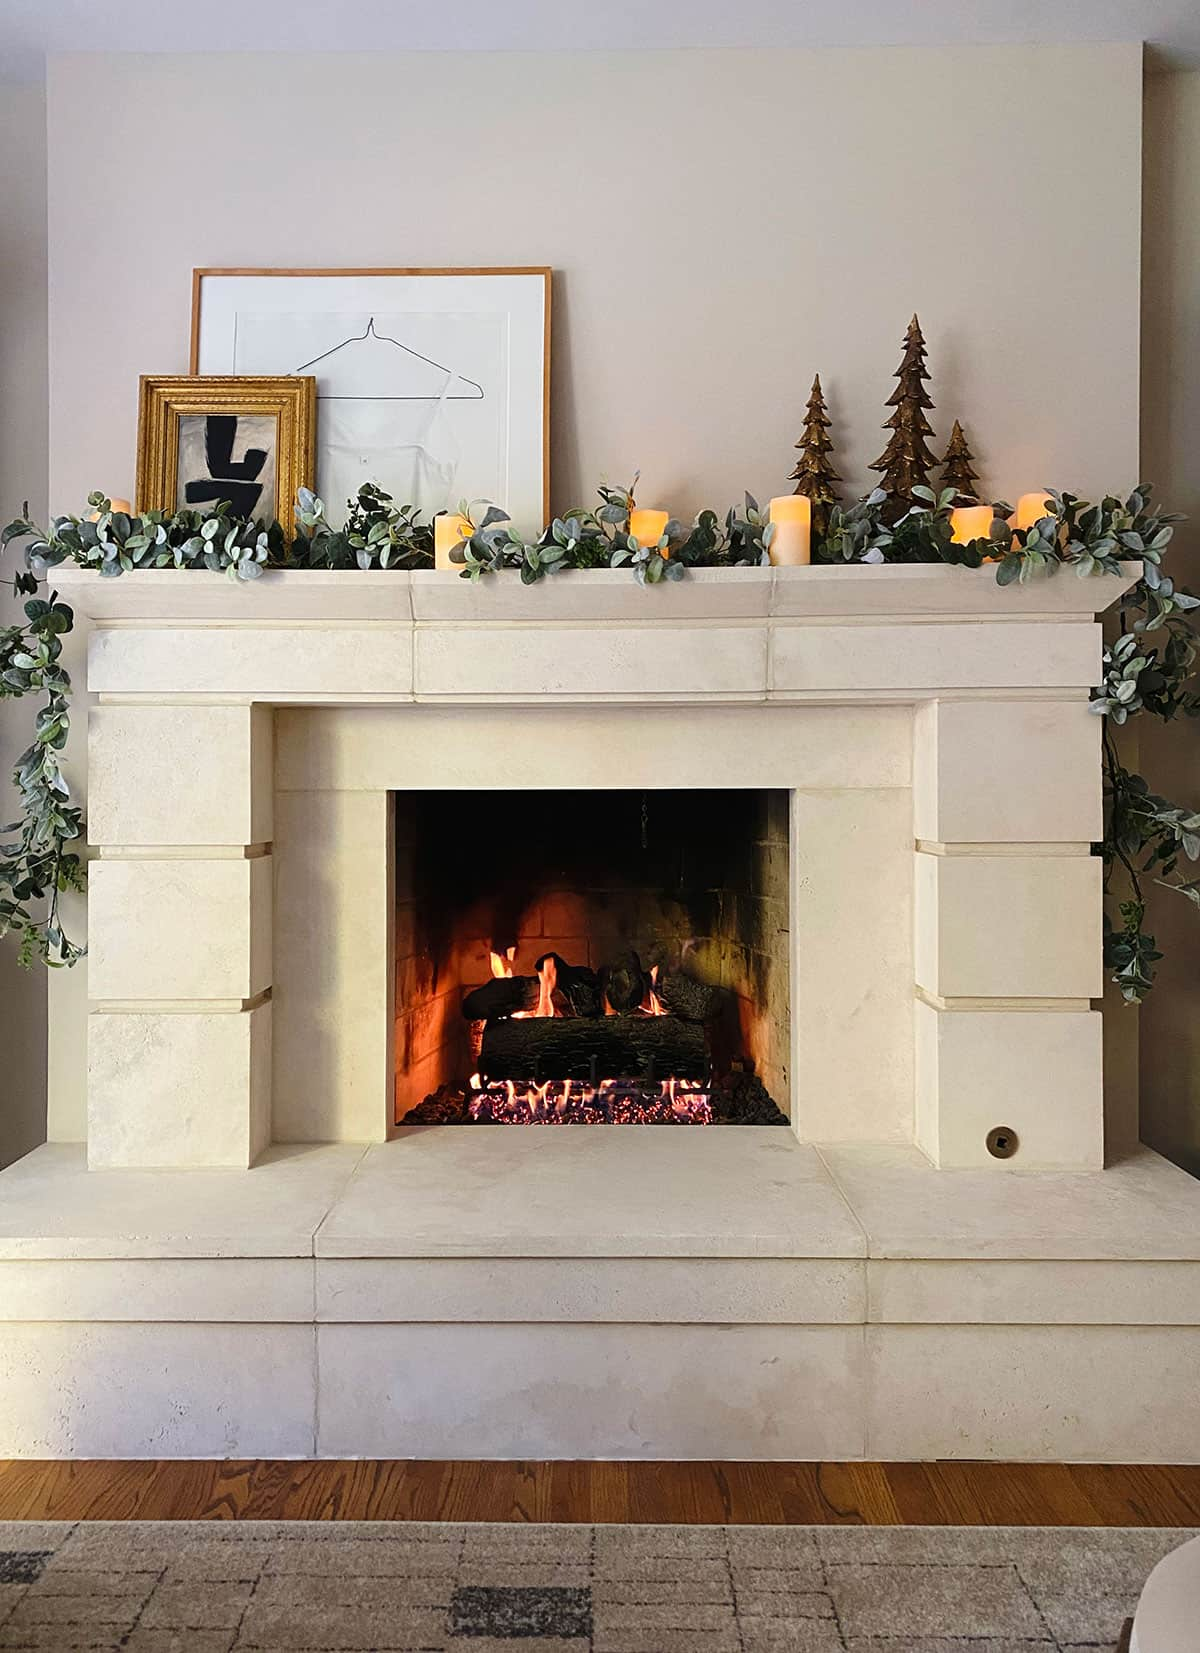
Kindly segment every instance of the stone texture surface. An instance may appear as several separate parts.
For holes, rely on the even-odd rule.
[[[1195,1375],[1200,1352],[1200,1327],[996,1326],[885,1326],[867,1328],[868,1405],[867,1458],[1016,1458],[1043,1462],[1112,1460],[1119,1441],[1123,1462],[1195,1462],[1200,1440],[1200,1394]]]
[[[312,1257],[314,1234],[355,1170],[364,1150],[359,1145],[278,1146],[269,1150],[250,1172],[128,1169],[89,1172],[84,1146],[48,1143],[0,1173],[0,1260],[234,1258]]]
[[[657,1256],[846,1258],[861,1255],[862,1234],[815,1152],[783,1127],[682,1128],[643,1127],[546,1129],[482,1126],[465,1129],[407,1128],[391,1143],[370,1149],[347,1191],[317,1234],[319,1257]]]
[[[936,1171],[915,1148],[830,1145],[819,1151],[864,1231],[870,1258],[961,1259],[1200,1260],[1200,1183],[1148,1149],[1099,1172],[1035,1172],[1010,1178],[971,1168]]]
[[[279,793],[276,804],[276,964],[273,997],[275,1032],[272,1089],[272,1135],[277,1141],[384,1141],[392,1114],[392,1005],[389,916],[392,894],[389,841],[390,806],[386,791]]]
[[[412,698],[412,633],[410,625],[267,626],[259,630],[245,625],[243,621],[232,626],[162,627],[130,629],[94,628],[88,643],[88,687],[95,693],[124,693],[153,696],[202,694],[270,701],[302,700],[312,697],[342,700],[360,695],[396,700]]]
[[[918,999],[914,1007],[916,1042],[916,1142],[938,1167],[973,1166],[1010,1169],[1100,1169],[1104,1160],[1102,1041],[1102,1020],[1099,1012],[937,1009]],[[988,1133],[999,1125],[1017,1133],[1018,1152],[1007,1160],[995,1160],[986,1147]]]
[[[601,1257],[351,1258],[324,1256],[317,1261],[317,1319],[329,1322],[417,1321],[532,1322],[843,1324],[862,1322],[865,1316],[865,1267],[859,1259]],[[0,1312],[2,1316],[4,1275],[0,1270]]]
[[[319,1384],[318,1455],[378,1457],[705,1458],[719,1438],[722,1457],[785,1460],[863,1455],[862,1331],[859,1327],[582,1325],[325,1325],[318,1326]],[[370,1405],[365,1402],[364,1373],[372,1373]]]
[[[151,846],[175,845],[236,846],[266,843],[272,839],[271,750],[273,715],[268,706],[170,706],[97,704],[90,709],[88,721],[88,837],[96,845]]]
[[[0,1597],[0,1646],[77,1653],[379,1653],[383,1649],[446,1653],[882,1653],[1048,1653],[1085,1648],[1110,1653],[1151,1569],[1190,1538],[1187,1529],[679,1527],[337,1523],[127,1523],[10,1525],[3,1535],[21,1581]]]
[[[939,997],[1090,999],[1103,993],[1101,930],[1101,860],[1086,853],[1075,855],[938,855],[918,852],[915,857],[915,958],[917,986]]]
[[[1014,621],[1002,624],[978,622],[967,625],[950,623],[774,626],[772,633],[770,684],[773,693],[826,695],[869,692],[916,696],[944,689],[1009,690],[1015,685],[1033,688],[1086,688],[1097,680],[1101,648],[1100,627],[1087,624]]]
[[[93,1168],[142,1167],[249,1168],[270,1143],[271,1007],[269,1001],[248,1012],[95,1012],[88,1018],[88,1159]]]
[[[793,791],[790,830],[792,928],[792,1035],[793,1123],[802,1140],[912,1141],[913,1118],[911,805],[908,794],[891,788],[866,791],[802,791]]]
[[[669,772],[674,786],[708,786],[717,771],[725,784],[747,787],[786,787],[800,780],[809,788],[908,787],[911,773],[911,708],[901,705],[772,707],[765,725],[763,705],[694,705],[686,713],[689,740],[679,741],[680,714],[672,708],[546,705],[518,710],[486,704],[470,709],[433,705],[410,707],[283,707],[277,715],[276,783],[280,791],[530,788],[609,788],[617,775],[622,787],[660,786]]]
[[[455,627],[419,627],[415,635],[414,684],[417,697],[469,700],[625,700],[661,697],[677,699],[762,699],[767,688],[767,628],[676,624],[660,627],[554,629],[541,623],[473,626],[467,649]]]
[[[246,859],[96,859],[89,868],[89,926],[88,987],[92,1000],[246,1000],[263,993],[272,983],[272,917],[273,867],[270,855]]]
[[[0,1339],[0,1457],[55,1458],[302,1456],[312,1453],[316,1394],[312,1327],[277,1325],[160,1325],[93,1323],[9,1323]]]
[[[935,700],[917,709],[914,732],[914,834],[916,838],[951,843],[1088,843],[1101,837],[1100,720],[1089,713],[1085,697],[1066,700]]]
[[[313,1315],[313,1262],[305,1258],[234,1258],[32,1259],[0,1261],[0,1321],[217,1322],[311,1322]]]
[[[868,1320],[883,1323],[1061,1325],[1200,1325],[1200,1262],[1021,1260],[876,1260],[867,1263]]]

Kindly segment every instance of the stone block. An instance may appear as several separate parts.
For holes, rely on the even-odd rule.
[[[915,1004],[916,1086],[916,1142],[938,1167],[987,1166],[1017,1170],[1098,1169],[1103,1165],[1102,1019],[1098,1012],[937,1009],[920,1000]],[[999,1125],[1017,1133],[1019,1151],[1009,1159],[995,1159],[986,1148],[987,1134]]]
[[[121,846],[240,846],[268,843],[272,836],[273,772],[273,714],[270,707],[237,705],[100,705],[92,706],[88,722],[88,834],[91,844]]]
[[[862,1457],[862,1328],[850,1326],[411,1325],[322,1325],[318,1327],[318,1456],[671,1459],[710,1458],[801,1460]]]
[[[314,1372],[311,1326],[27,1323],[6,1325],[0,1341],[0,1456],[11,1458],[152,1458],[305,1457],[313,1452]]]
[[[888,1326],[867,1327],[868,1423],[866,1457],[875,1460],[991,1459],[1059,1462],[1194,1463],[1200,1460],[1200,1387],[1195,1380],[1200,1354],[1200,1328],[1130,1326]]]
[[[267,855],[246,859],[99,859],[90,867],[88,984],[92,1000],[246,1000],[264,992],[272,983],[272,859]]]
[[[1065,700],[937,700],[918,707],[914,727],[914,835],[919,839],[950,843],[1090,843],[1102,835],[1100,720],[1091,714],[1084,698]]]
[[[88,1153],[90,1167],[250,1167],[270,1139],[271,1007],[268,1003],[248,1012],[93,1012],[88,1021]]]
[[[915,960],[917,985],[937,997],[1061,998],[1086,999],[1100,996],[1103,988],[1101,932],[1102,868],[1100,858],[1082,854],[940,855],[918,852],[915,858]]]
[[[959,689],[1010,689],[1015,684],[1032,688],[1087,688],[1099,679],[1101,646],[1100,627],[1091,623],[1010,621],[1006,623],[828,624],[772,625],[771,696],[882,692],[897,698],[916,692]]]
[[[609,628],[511,624],[503,627],[479,625],[464,631],[448,627],[417,628],[414,679],[417,697],[528,701],[619,700],[642,702],[656,697],[696,699],[762,699],[767,685],[767,635],[764,627],[673,625],[667,628]]]

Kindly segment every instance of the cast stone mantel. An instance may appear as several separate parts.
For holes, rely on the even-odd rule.
[[[915,1140],[936,1165],[989,1164],[983,1141],[998,1115],[1022,1134],[1022,1165],[1084,1169],[1104,1160],[1099,1014],[1090,1007],[1102,995],[1100,864],[1089,847],[1102,834],[1098,724],[1085,703],[1100,674],[1100,613],[1135,581],[1135,563],[1117,577],[1060,576],[999,588],[993,570],[917,565],[699,571],[672,585],[643,590],[626,571],[570,572],[527,588],[512,574],[472,584],[442,573],[284,571],[244,584],[207,572],[146,571],[111,579],[60,568],[54,584],[90,620],[89,837],[95,851],[89,894],[89,1162],[93,1165],[250,1166],[272,1138],[272,987],[277,986],[275,708],[510,706],[511,741],[524,707],[605,708],[686,705],[740,719],[738,742],[770,755],[779,744],[778,718],[812,707],[911,707],[911,863],[896,868],[915,909],[908,992],[916,1021],[886,1036],[915,1050]],[[342,1085],[375,1111],[342,1110],[357,1139],[387,1137],[391,1012],[381,974],[369,1018],[347,983],[343,1016],[371,1022]],[[632,754],[611,765],[600,785],[638,785]],[[809,997],[810,1039],[837,1027]],[[384,866],[387,780],[372,830]],[[788,769],[769,785],[806,785]]]

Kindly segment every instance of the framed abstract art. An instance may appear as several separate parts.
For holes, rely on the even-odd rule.
[[[550,270],[524,269],[197,269],[193,277],[191,367],[197,374],[315,376],[317,389],[316,487],[332,524],[341,525],[347,502],[366,480],[380,485],[399,505],[412,504],[428,515],[456,507],[461,499],[488,499],[506,508],[518,528],[534,533],[549,516],[548,446]]]
[[[138,510],[208,509],[227,500],[235,514],[267,523],[277,519],[289,535],[294,531],[297,488],[311,486],[314,472],[315,380],[311,377],[143,376],[140,381],[136,490]]]

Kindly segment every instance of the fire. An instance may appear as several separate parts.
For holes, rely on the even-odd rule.
[[[511,946],[502,953],[491,951],[489,955],[491,971],[493,978],[498,979],[511,978],[514,972],[513,967],[516,950],[515,946]]]
[[[656,963],[651,969],[650,974],[651,985],[648,992],[649,1014],[656,1016],[664,1016],[668,1013],[658,996],[656,990],[659,971],[659,967]]]
[[[469,1110],[474,1122],[497,1124],[669,1124],[703,1125],[714,1123],[708,1089],[700,1081],[673,1078],[649,1085],[635,1080],[605,1079],[596,1084],[579,1080],[555,1080],[538,1082],[482,1081],[478,1074],[472,1076]]]
[[[553,1017],[559,1013],[554,1004],[553,995],[557,982],[557,970],[554,954],[547,954],[541,961],[538,969],[539,985],[539,994],[537,1006],[533,1014],[538,1017]]]

